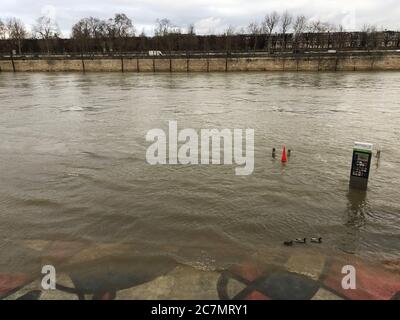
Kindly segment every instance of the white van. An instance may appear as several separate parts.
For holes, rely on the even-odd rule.
[[[150,56],[161,56],[163,55],[161,51],[149,51],[148,54]]]

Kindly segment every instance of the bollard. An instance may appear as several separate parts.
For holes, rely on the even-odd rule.
[[[281,161],[282,163],[286,163],[287,161],[286,151],[286,147],[284,145],[283,147]]]
[[[356,189],[367,190],[371,162],[372,156],[373,145],[369,143],[365,143],[355,142],[353,153],[351,172],[350,179],[350,187]]]

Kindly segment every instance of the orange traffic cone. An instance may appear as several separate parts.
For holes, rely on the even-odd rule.
[[[281,160],[282,163],[287,162],[286,149],[285,145],[283,148]]]

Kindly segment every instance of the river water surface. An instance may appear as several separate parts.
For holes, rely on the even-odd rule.
[[[178,262],[206,268],[222,268],[264,248],[281,248],[284,240],[300,237],[322,236],[324,240],[321,249],[376,259],[399,258],[400,247],[400,73],[236,73],[206,74],[68,74],[14,74],[0,73],[0,252],[1,264],[11,270],[23,261],[22,252],[10,249],[1,250],[2,244],[34,239],[79,241],[128,244],[135,248],[135,254],[145,257],[169,256]],[[233,166],[170,165],[150,166],[146,161],[146,134],[152,127],[167,130],[169,120],[177,120],[179,128],[255,129],[255,169],[251,176],[235,176]],[[383,152],[379,164],[374,156],[368,193],[350,192],[348,187],[353,141],[369,142]],[[293,150],[289,162],[283,166],[271,157],[271,149],[276,146],[278,154],[284,145]]]

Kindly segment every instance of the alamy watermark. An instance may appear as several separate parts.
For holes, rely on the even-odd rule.
[[[235,175],[249,175],[253,173],[254,169],[254,129],[201,129],[199,133],[195,129],[188,128],[178,131],[178,125],[176,121],[169,121],[169,126],[168,134],[163,130],[158,128],[149,130],[146,135],[146,141],[153,142],[148,148],[146,154],[146,160],[151,165],[163,165],[168,164],[173,165],[180,164],[185,165],[190,164],[195,165],[199,164],[204,165],[230,165],[235,164],[239,166],[235,170]]]
[[[356,290],[356,269],[354,266],[350,265],[345,265],[344,267],[343,265],[341,272],[342,274],[346,274],[342,279],[341,285],[344,290],[350,290],[348,289],[355,290]]]
[[[56,288],[56,270],[54,266],[52,265],[46,265],[42,267],[41,273],[44,275],[41,282],[41,285],[44,290],[55,290]]]

